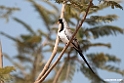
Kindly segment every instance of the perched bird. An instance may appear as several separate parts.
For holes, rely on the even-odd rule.
[[[66,45],[68,43],[71,38],[73,34],[69,27],[68,26],[64,18],[60,19],[58,21],[60,27],[61,27],[58,33],[59,38],[60,36],[61,41],[65,43]],[[82,51],[76,38],[74,38],[70,44],[70,46],[76,50],[83,59],[91,71],[95,74],[94,72],[87,61],[82,53]]]

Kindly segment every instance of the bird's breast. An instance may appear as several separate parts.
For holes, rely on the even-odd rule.
[[[67,37],[64,32],[65,31],[62,31],[58,33],[59,38],[60,36],[61,41],[65,43],[65,44],[69,42],[68,38]]]

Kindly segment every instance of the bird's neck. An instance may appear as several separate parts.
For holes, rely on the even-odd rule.
[[[61,27],[59,31],[60,33],[63,29],[64,31],[64,25],[62,21],[61,23]]]

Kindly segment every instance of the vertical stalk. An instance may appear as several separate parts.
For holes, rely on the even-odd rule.
[[[34,83],[39,83],[39,81],[44,75],[50,67],[50,65],[57,52],[57,48],[59,43],[59,38],[57,34],[56,42],[52,53],[49,59],[44,67],[42,71],[37,78]],[[64,12],[65,4],[62,4],[62,6],[60,18],[63,18],[64,16]],[[59,27],[58,31],[60,29],[60,25]]]
[[[2,49],[1,40],[0,42],[0,68],[3,68],[3,60]],[[0,83],[5,83],[2,81],[0,81]]]

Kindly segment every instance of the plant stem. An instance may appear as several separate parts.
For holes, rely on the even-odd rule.
[[[2,49],[1,40],[0,42],[0,68],[3,68],[3,60]],[[2,81],[0,81],[0,83],[5,83]]]
[[[40,83],[38,82],[37,82],[47,71],[48,70],[51,63],[57,52],[57,48],[59,43],[59,39],[58,34],[57,36],[54,48],[50,58],[49,59],[44,67],[42,71],[39,75],[34,83]],[[64,10],[65,4],[63,4],[62,7],[60,19],[61,18],[65,17],[64,16]],[[60,29],[60,26],[59,27]]]

